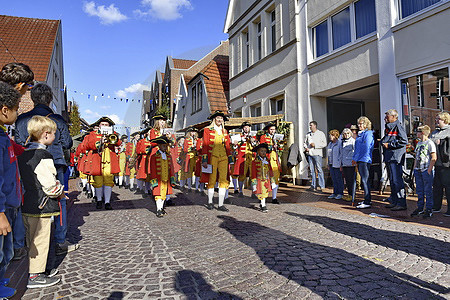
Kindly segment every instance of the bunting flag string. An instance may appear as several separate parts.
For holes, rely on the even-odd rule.
[[[126,103],[131,102],[135,102],[140,103],[144,101],[142,98],[132,98],[120,97],[108,95],[106,93],[102,93],[99,95],[96,94],[78,90],[66,88],[67,89],[61,89],[59,90],[65,92],[63,91],[71,92],[74,94],[83,96],[90,100],[91,99],[93,98],[95,102],[96,100],[100,98],[107,99],[118,100]],[[154,101],[150,100],[150,104]]]

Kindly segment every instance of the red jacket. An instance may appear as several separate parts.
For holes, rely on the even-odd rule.
[[[160,152],[159,151],[150,157],[150,167],[152,171],[150,175],[150,183],[153,184],[158,183],[158,185],[153,187],[153,196],[157,196],[161,195],[161,189],[160,191],[161,183],[160,185],[161,179],[161,175],[164,170],[162,170],[162,165],[161,161],[163,160]],[[168,164],[169,170],[165,170],[168,174],[168,189],[167,193],[168,195],[172,194],[172,184],[175,184],[174,178],[174,174],[172,160],[170,153],[166,153]]]
[[[98,147],[100,144],[102,136],[99,132],[92,131],[87,137],[86,146],[86,150],[92,150],[92,153],[90,163],[90,167],[89,174],[94,176],[98,176],[102,175],[101,161],[102,159],[101,153],[98,152]],[[116,145],[109,145],[108,147],[110,151],[110,158],[111,174],[116,174],[120,172],[119,161],[118,155],[115,152],[114,146],[121,146],[121,142],[119,139]]]
[[[136,146],[137,162],[136,166],[137,168],[137,173],[136,178],[139,179],[145,179],[147,178],[147,174],[146,170],[148,154],[147,154],[151,146],[151,145],[150,141],[146,138],[139,140]]]

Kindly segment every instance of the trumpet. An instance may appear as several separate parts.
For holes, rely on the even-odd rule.
[[[117,144],[118,140],[119,140],[119,136],[117,134],[113,133],[114,134],[107,135],[106,138],[109,143],[109,144],[113,145]]]

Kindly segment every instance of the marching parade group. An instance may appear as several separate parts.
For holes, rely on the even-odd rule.
[[[224,125],[228,119],[225,113],[217,110],[208,118],[212,123],[201,131],[194,127],[188,127],[185,136],[176,138],[173,132],[167,131],[166,117],[162,115],[153,116],[154,125],[143,130],[130,135],[130,142],[127,135],[120,136],[111,129],[115,124],[109,117],[103,117],[91,125],[92,131],[87,134],[76,150],[75,155],[82,186],[88,197],[92,197],[98,209],[111,209],[111,193],[113,185],[128,188],[138,194],[153,195],[157,207],[156,216],[162,217],[166,214],[165,205],[171,205],[172,188],[177,184],[185,191],[206,192],[208,199],[207,208],[211,210],[215,208],[213,201],[215,188],[218,188],[218,211],[228,211],[224,204],[228,196],[228,189],[232,178],[235,193],[242,195],[245,181],[249,177],[253,192],[260,201],[260,211],[267,212],[266,200],[272,193],[272,203],[278,204],[277,193],[281,171],[281,164],[277,153],[283,146],[274,137],[276,130],[276,123],[270,123],[256,135],[251,134],[251,125],[248,121],[241,124],[239,138],[233,140]]]

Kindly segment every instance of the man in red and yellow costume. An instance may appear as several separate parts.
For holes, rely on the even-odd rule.
[[[216,111],[207,119],[212,120],[211,126],[204,128],[202,152],[202,164],[203,168],[211,168],[211,173],[202,172],[202,181],[208,182],[208,209],[214,209],[213,201],[214,191],[214,187],[218,178],[219,186],[219,201],[218,210],[225,212],[229,210],[224,206],[225,193],[229,186],[229,164],[234,164],[231,152],[231,145],[230,138],[227,131],[224,127],[224,122],[228,120],[227,116],[222,111]]]
[[[197,154],[195,170],[194,176],[195,174],[195,192],[199,193],[203,193],[204,189],[204,183],[201,179],[202,169],[201,171],[202,165],[202,155],[201,157],[202,150],[202,146],[203,142],[202,138],[198,138],[197,141],[196,148]]]
[[[257,154],[255,158],[252,162],[251,180],[253,193],[257,196],[260,201],[260,210],[265,213],[268,211],[266,205],[266,199],[272,189],[272,185],[274,185],[275,181],[273,177],[273,171],[271,165],[269,161],[270,159],[268,154],[269,150],[269,146],[265,143],[261,143],[253,149]]]
[[[126,165],[127,159],[125,151],[126,150],[126,146],[128,142],[128,138],[127,135],[123,134],[120,139],[121,141],[121,145],[116,148],[118,151],[119,163],[120,171],[118,175],[118,187],[121,188],[125,186],[124,180]]]
[[[135,155],[135,148],[136,150],[135,144],[133,141],[138,134],[138,132],[136,132],[130,135],[131,141],[126,143],[125,150],[126,161],[125,170],[125,174],[124,179],[126,188],[130,189],[130,191],[134,191],[134,181],[136,170],[134,165],[133,158]]]
[[[135,193],[138,194],[149,193],[149,186],[147,178],[148,177],[147,170],[147,162],[151,149],[151,143],[149,137],[149,133],[150,128],[147,128],[143,130],[142,129],[141,134],[142,138],[137,142],[136,147],[136,152],[137,156],[136,163],[137,172],[136,176],[137,180],[137,189]]]
[[[250,134],[251,124],[248,122],[242,122],[241,127],[242,131],[240,135],[241,139],[238,143],[237,153],[236,160],[232,174],[235,176],[240,176],[238,177],[239,185],[239,192],[240,196],[243,196],[243,188],[245,179],[250,176],[253,157],[251,138]]]
[[[276,123],[270,123],[264,127],[265,134],[260,137],[260,143],[265,143],[268,145],[270,161],[271,166],[273,171],[275,183],[272,189],[272,203],[279,204],[279,202],[277,199],[277,193],[279,185],[279,181],[281,173],[281,165],[280,160],[276,151],[280,149],[277,143],[274,138],[276,131]]]
[[[101,209],[103,205],[102,198],[105,200],[105,209],[109,210],[112,209],[110,202],[112,190],[114,183],[114,174],[120,173],[119,160],[117,155],[115,152],[115,147],[120,146],[121,142],[117,133],[105,134],[106,129],[115,125],[111,119],[107,117],[103,117],[93,124],[98,124],[100,130],[93,131],[87,136],[86,147],[87,150],[92,150],[90,173],[93,177],[93,185],[95,189],[95,193],[97,198],[97,209]]]
[[[157,211],[156,213],[157,217],[163,217],[166,213],[164,209],[164,202],[167,198],[167,196],[172,194],[172,188],[175,184],[175,181],[173,169],[172,159],[168,148],[170,141],[166,136],[162,136],[155,139],[152,139],[151,142],[158,145],[158,149],[150,159],[150,167],[152,171],[150,175],[150,183],[152,187],[153,195],[156,201]]]
[[[183,148],[183,155],[184,159],[182,171],[181,186],[183,187],[185,182],[187,182],[188,188],[187,192],[191,192],[192,188],[192,179],[195,169],[196,164],[197,152],[196,146],[198,137],[198,131],[195,127],[191,127],[187,130]]]

